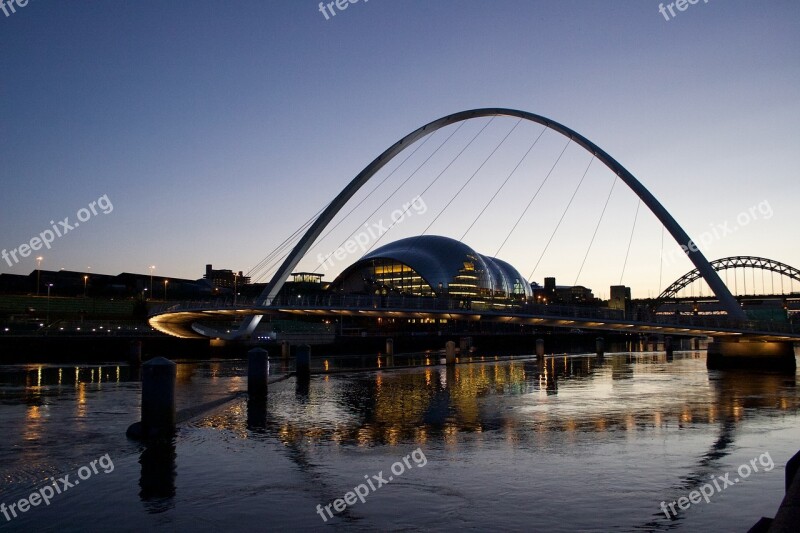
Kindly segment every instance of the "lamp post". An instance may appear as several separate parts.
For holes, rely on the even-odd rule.
[[[36,291],[36,295],[39,296],[40,290],[40,281],[41,263],[44,257],[40,256],[36,258],[37,266],[37,276]]]
[[[49,324],[50,302],[50,292],[53,285],[54,284],[51,283],[47,284],[47,311],[46,324],[50,325]]]
[[[87,285],[88,279],[88,275],[84,275],[83,277],[84,281],[84,290],[83,295],[85,299],[86,297]]]
[[[156,265],[152,265],[149,267],[150,275],[150,292],[152,298],[153,290],[153,272],[156,267],[154,266]]]
[[[167,289],[168,281],[166,278],[164,281],[164,299],[165,303],[167,299]]]

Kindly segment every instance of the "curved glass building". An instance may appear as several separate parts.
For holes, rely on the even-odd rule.
[[[418,236],[395,241],[370,252],[340,274],[331,284],[331,290],[352,294],[366,294],[450,297],[476,303],[499,305],[525,301],[533,295],[530,285],[516,269],[505,261],[480,254],[462,242],[444,236]]]

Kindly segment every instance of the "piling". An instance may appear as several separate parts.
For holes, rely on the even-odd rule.
[[[291,349],[290,345],[288,341],[285,340],[281,342],[281,354],[282,358],[287,359],[290,357],[290,353]]]
[[[446,344],[446,364],[451,365],[455,364],[455,341],[448,341]]]
[[[604,337],[597,337],[596,340],[596,354],[598,358],[600,358],[604,357],[605,347]]]
[[[268,370],[268,351],[261,348],[255,348],[248,351],[248,393],[252,396],[259,395],[263,396],[267,392]]]
[[[311,349],[309,345],[301,345],[296,347],[296,375],[300,378],[310,378],[310,369]]]
[[[392,338],[387,338],[386,341],[386,355],[389,356],[393,356],[394,354],[394,342]]]
[[[128,355],[129,365],[133,367],[137,367],[141,365],[142,361],[142,340],[132,340],[129,345],[129,353]]]
[[[175,363],[163,357],[157,357],[150,360],[142,366],[141,428],[143,437],[148,438],[170,437],[174,434],[176,414],[175,391],[177,368]]]
[[[544,357],[544,339],[539,338],[541,339],[536,339],[536,354],[537,358],[541,358],[540,359]]]

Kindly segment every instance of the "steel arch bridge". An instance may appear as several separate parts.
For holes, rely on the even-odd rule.
[[[260,296],[260,304],[268,306],[277,295],[291,273],[319,236],[355,193],[391,160],[419,140],[444,127],[475,118],[503,116],[514,117],[536,123],[561,134],[585,149],[612,171],[632,190],[660,221],[678,243],[687,250],[687,255],[731,317],[738,320],[745,320],[746,316],[731,293],[690,237],[656,198],[625,167],[594,143],[576,131],[549,118],[522,110],[503,108],[484,108],[464,111],[443,117],[427,124],[408,134],[386,150],[359,173],[325,209],[309,228],[278,269]],[[260,314],[245,320],[236,336],[245,336],[252,333],[260,320]],[[199,334],[220,335],[198,325],[195,329]]]
[[[687,250],[686,254],[726,311],[732,320],[746,321],[746,316],[736,300],[712,266],[685,231],[664,207],[636,177],[600,147],[573,129],[543,116],[520,110],[503,108],[483,108],[464,111],[437,119],[408,134],[387,149],[366,167],[339,193],[310,226],[280,266],[257,300],[257,308],[269,309],[288,277],[324,230],[358,190],[370,180],[375,174],[395,157],[421,139],[444,127],[476,118],[506,116],[537,123],[562,135],[578,145],[598,159],[627,185],[650,210],[670,233],[677,243]],[[192,324],[191,328],[201,336],[234,339],[249,336],[255,329],[263,314],[241,313],[244,320],[239,330],[230,334],[224,334],[197,323]],[[169,310],[151,316],[151,324],[158,330],[160,321],[169,321]]]
[[[786,264],[771,259],[753,256],[733,256],[715,260],[710,262],[711,267],[717,272],[729,269],[743,268],[750,268],[763,270],[773,272],[800,282],[800,270]],[[699,279],[703,277],[697,268],[681,276],[661,293],[656,300],[655,306],[660,302],[677,297],[678,293],[683,289]]]

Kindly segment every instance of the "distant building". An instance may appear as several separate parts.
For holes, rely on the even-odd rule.
[[[631,288],[623,285],[619,285],[615,286],[610,286],[610,298],[608,306],[610,309],[621,310],[625,312],[625,317],[630,316],[631,306]]]
[[[591,289],[580,285],[572,286],[566,286],[556,285],[556,281],[555,277],[546,277],[544,280],[543,299],[546,299],[546,303],[552,303],[568,305],[577,304],[591,304],[598,303]]]
[[[465,244],[453,239],[441,236],[425,235],[398,240],[374,250],[346,269],[331,284],[331,290],[351,294],[388,295],[426,297],[451,297],[469,304],[503,306],[515,302],[526,302],[532,297],[532,289],[523,276],[511,265],[499,259],[480,254]]]
[[[234,289],[234,287],[239,288],[249,284],[250,280],[250,276],[244,276],[242,271],[235,273],[234,271],[226,269],[213,269],[211,264],[206,264],[206,272],[203,278],[209,282],[212,286],[219,288],[225,288]]]

